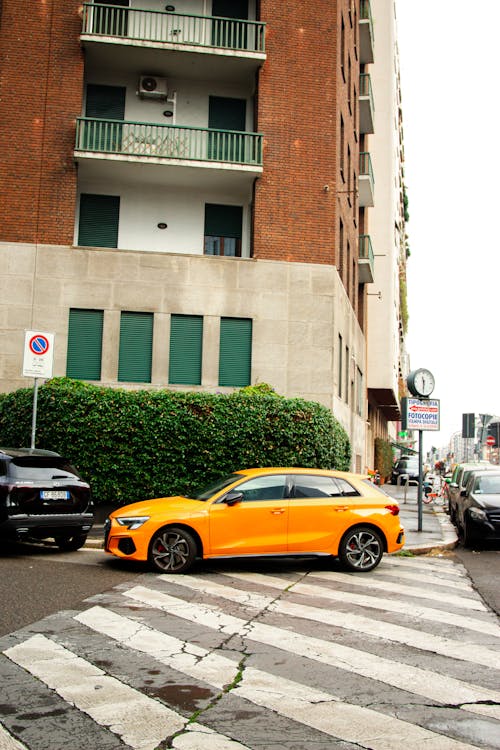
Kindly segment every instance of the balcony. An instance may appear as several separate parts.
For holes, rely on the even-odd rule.
[[[240,80],[242,76],[253,76],[266,59],[265,48],[265,24],[261,22],[219,17],[191,15],[93,3],[84,3],[83,10],[81,41],[87,52],[87,65],[96,68],[105,66],[136,73],[141,70],[159,75],[168,72],[168,76],[199,78],[202,63],[204,79]]]
[[[371,12],[371,8],[369,0],[361,0],[359,28],[360,50],[360,63],[365,64],[374,63],[374,41],[373,20]]]
[[[210,184],[216,179],[220,183],[222,179],[226,185],[247,182],[262,174],[262,135],[258,133],[125,121],[82,118],[77,118],[75,153],[77,161],[87,163],[91,161],[101,164],[112,161],[124,179],[140,175],[146,182],[160,181],[164,184],[191,184],[194,180],[198,186]],[[144,177],[144,168],[156,164],[156,169]],[[168,168],[168,175],[165,169],[158,170],[158,164]],[[125,166],[118,167],[117,161]]]
[[[360,284],[373,283],[374,279],[374,257],[370,235],[359,235],[359,253],[358,274],[359,282]]]
[[[369,74],[360,74],[360,81],[359,108],[359,116],[360,134],[374,134],[374,102],[371,82],[371,78]]]
[[[374,206],[374,180],[373,171],[370,154],[367,152],[362,152],[360,155],[359,182],[359,207],[370,207]]]

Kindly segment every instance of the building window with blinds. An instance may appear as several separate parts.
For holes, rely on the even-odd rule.
[[[169,384],[200,385],[202,376],[202,354],[203,320],[202,316],[183,315],[171,314],[170,337],[169,370]]]
[[[87,309],[70,309],[69,316],[66,373],[67,377],[88,380],[100,381],[101,375],[102,342],[103,336],[103,311]]]
[[[118,381],[127,382],[150,383],[152,372],[153,317],[153,313],[131,312],[122,312],[120,322],[119,364],[118,371]]]
[[[251,384],[252,334],[252,320],[239,318],[221,318],[220,331],[219,370],[219,386],[242,387]]]

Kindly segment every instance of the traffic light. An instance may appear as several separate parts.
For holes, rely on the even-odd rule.
[[[475,413],[463,413],[462,418],[462,438],[474,438],[475,434]]]

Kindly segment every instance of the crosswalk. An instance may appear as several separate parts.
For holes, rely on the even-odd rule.
[[[385,557],[379,568],[367,574],[350,574],[320,567],[268,566],[265,572],[225,564],[216,569],[205,565],[191,575],[146,575],[86,601],[79,611],[61,612],[0,640],[0,750],[128,750],[282,750],[330,749],[365,750],[500,748],[500,626],[473,589],[463,567],[449,559]]]

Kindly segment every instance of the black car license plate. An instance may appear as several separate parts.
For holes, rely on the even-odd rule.
[[[65,490],[40,490],[40,496],[42,500],[53,500],[51,501],[65,500],[69,499],[70,495],[69,491]]]

